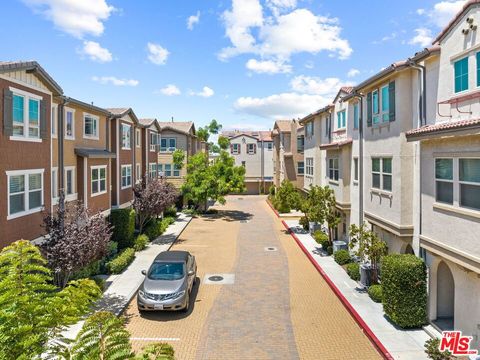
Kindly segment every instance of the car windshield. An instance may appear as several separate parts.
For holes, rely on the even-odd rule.
[[[154,262],[149,271],[148,278],[152,280],[178,280],[184,277],[184,268],[183,263],[179,262]]]

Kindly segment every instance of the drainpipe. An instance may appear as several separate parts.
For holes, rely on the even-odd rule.
[[[58,165],[59,187],[59,198],[58,203],[59,213],[62,214],[65,208],[65,200],[64,159],[64,108],[69,102],[69,98],[63,96],[59,98],[61,100],[57,108],[57,132],[58,154]],[[59,223],[61,231],[63,232],[64,226],[64,217],[59,217]]]
[[[261,187],[263,188],[263,192],[265,192],[265,188],[264,171],[264,142],[265,141],[261,140]]]
[[[355,91],[353,96],[358,99],[360,104],[359,115],[359,157],[358,155],[359,162],[358,167],[359,175],[358,179],[359,193],[359,226],[362,226],[364,221],[364,195],[363,191],[364,183],[363,169],[364,159],[363,152],[364,154],[363,147],[364,138],[363,127],[363,118],[364,120],[363,112],[364,114],[363,107],[363,101],[364,95]]]

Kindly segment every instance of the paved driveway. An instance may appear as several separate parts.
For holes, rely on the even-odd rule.
[[[167,341],[173,345],[178,359],[332,359],[346,358],[379,359],[379,355],[346,310],[276,218],[262,196],[233,196],[228,198],[226,206],[218,206],[219,215],[193,219],[173,248],[188,250],[196,256],[198,264],[198,281],[192,297],[192,310],[186,314],[163,313],[139,316],[134,299],[127,310],[128,328],[132,334],[134,347],[138,349],[152,341]],[[234,276],[233,283],[222,285],[204,283],[205,274],[225,274]]]

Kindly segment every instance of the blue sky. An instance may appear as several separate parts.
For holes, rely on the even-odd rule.
[[[429,44],[431,40],[461,7],[465,0],[385,1],[381,0],[355,1],[279,0],[181,0],[141,1],[111,0],[10,0],[2,6],[2,23],[0,60],[37,60],[57,81],[68,95],[104,107],[132,107],[139,117],[154,117],[160,120],[192,120],[200,127],[215,118],[227,128],[270,129],[277,118],[301,117],[323,106],[331,100],[340,86],[357,83],[395,61],[408,57]]]

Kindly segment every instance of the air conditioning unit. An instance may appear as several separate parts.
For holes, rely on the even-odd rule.
[[[360,282],[363,286],[367,287],[370,286],[371,282],[371,275],[372,271],[371,266],[370,264],[362,264],[360,267]]]
[[[348,246],[346,242],[345,241],[335,240],[337,241],[333,241],[333,253],[335,253],[340,250],[348,250]]]

